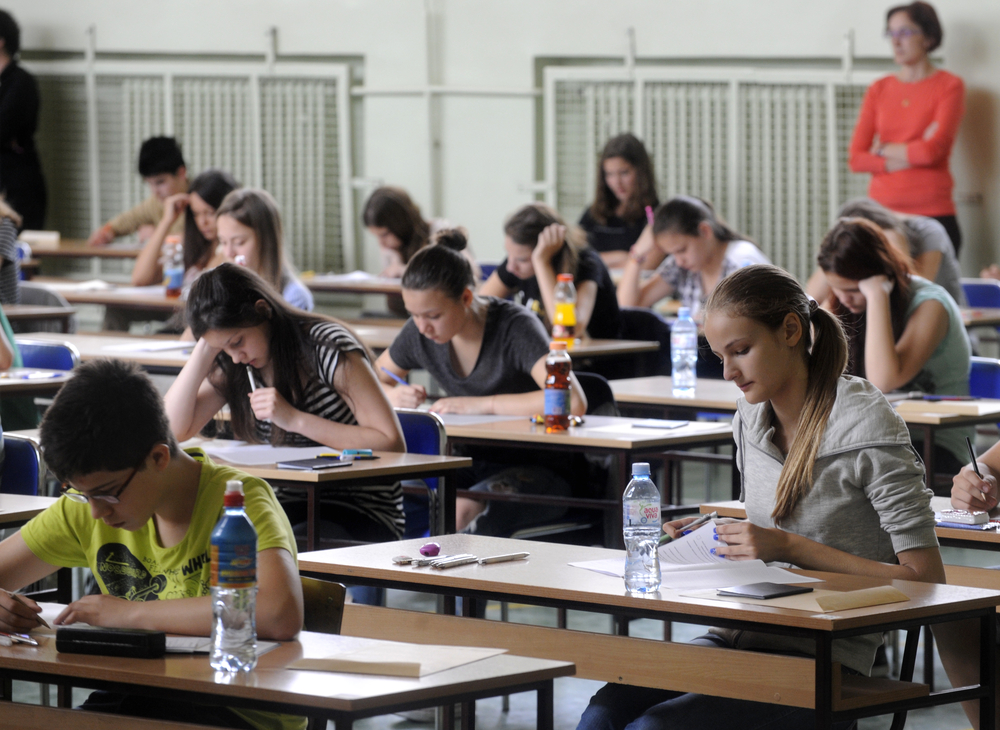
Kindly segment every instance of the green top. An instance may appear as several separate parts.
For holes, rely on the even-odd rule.
[[[0,399],[0,421],[7,430],[18,430],[36,428],[39,422],[38,410],[35,405],[33,396],[11,396]],[[23,361],[10,323],[1,307],[0,310],[0,324],[13,351],[14,357],[12,367],[23,367]]]

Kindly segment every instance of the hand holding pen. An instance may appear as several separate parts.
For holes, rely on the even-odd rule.
[[[984,475],[978,464],[971,443],[967,438],[967,444],[969,448],[971,463],[962,468],[958,475],[954,476],[951,494],[951,503],[953,508],[971,511],[990,511],[996,508],[998,503],[998,491],[996,478],[988,472]]]
[[[718,518],[718,513],[714,511],[689,521],[680,520],[673,522],[665,523],[664,527],[670,526],[673,530],[681,532],[681,536],[697,529],[708,522]],[[667,544],[676,537],[665,532],[657,544],[661,546]]]
[[[426,389],[419,385],[412,385],[386,367],[381,366],[380,370],[387,376],[397,383],[398,387],[384,388],[391,403],[394,407],[411,408],[416,408],[427,399]]]
[[[20,632],[27,631],[40,625],[51,628],[47,622],[41,617],[40,608],[32,599],[5,590],[0,588],[0,631]]]

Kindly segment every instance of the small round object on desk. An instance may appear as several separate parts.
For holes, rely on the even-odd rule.
[[[419,552],[425,557],[434,557],[440,554],[440,544],[433,542],[429,542],[420,547]]]

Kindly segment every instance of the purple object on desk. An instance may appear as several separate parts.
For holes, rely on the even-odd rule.
[[[419,551],[422,556],[429,557],[434,557],[440,554],[440,544],[433,542],[429,542],[420,547]]]

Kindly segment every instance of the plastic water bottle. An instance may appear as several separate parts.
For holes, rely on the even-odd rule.
[[[232,480],[227,483],[224,498],[224,511],[211,536],[211,586],[213,618],[211,667],[217,670],[233,672],[251,671],[257,664],[255,610],[257,590],[256,578],[257,534],[254,526],[244,510],[243,482]]]
[[[180,296],[182,292],[184,275],[183,254],[183,248],[180,237],[176,235],[171,235],[166,238],[162,251],[162,257],[164,276],[164,284],[166,288],[166,297],[175,298]]]
[[[671,352],[673,396],[680,398],[694,398],[696,383],[696,365],[698,353],[698,335],[697,326],[691,317],[690,309],[686,307],[680,307],[677,320],[671,326]]]
[[[552,333],[553,339],[572,344],[576,337],[576,304],[577,296],[572,274],[558,274],[556,287],[554,291],[555,309]]]
[[[572,366],[571,359],[567,351],[567,344],[562,341],[551,341],[550,352],[546,360],[546,374],[544,398],[544,420],[547,433],[566,431],[570,426],[572,382],[571,378]]]
[[[627,591],[644,593],[657,591],[662,583],[657,549],[662,530],[660,516],[660,493],[650,478],[650,468],[648,463],[633,463],[632,468],[632,478],[625,491],[623,499],[623,534],[626,551],[624,580]]]

